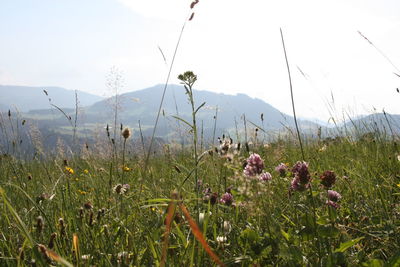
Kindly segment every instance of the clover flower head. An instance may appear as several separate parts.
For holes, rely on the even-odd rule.
[[[220,202],[228,206],[232,205],[233,201],[233,195],[227,192],[223,194],[220,200]]]
[[[279,164],[279,165],[275,167],[275,171],[277,171],[280,175],[280,176],[284,177],[286,174],[288,168],[286,164],[282,163]]]
[[[328,190],[328,199],[331,201],[336,202],[341,201],[339,200],[343,197],[336,191],[332,190]]]
[[[268,172],[264,172],[259,176],[259,180],[262,181],[268,181],[272,180],[272,175]]]
[[[247,163],[244,169],[244,174],[249,177],[259,175],[257,174],[261,174],[264,168],[264,162],[260,156],[260,155],[259,155],[255,153],[251,154],[247,160]]]

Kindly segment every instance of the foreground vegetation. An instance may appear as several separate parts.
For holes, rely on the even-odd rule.
[[[215,149],[198,151],[198,165],[193,160],[193,151],[189,149],[175,150],[170,144],[150,158],[147,168],[144,157],[111,148],[110,158],[89,152],[69,158],[40,158],[27,162],[5,154],[0,159],[1,203],[0,265],[5,266],[58,263],[85,266],[129,266],[156,266],[160,265],[207,266],[218,263],[230,266],[297,266],[301,265],[326,266],[399,266],[400,262],[400,166],[396,143],[373,136],[359,139],[342,138],[310,141],[304,144],[305,164],[299,147],[289,139],[266,144],[244,146],[240,149],[227,138]],[[214,258],[204,249],[207,245],[215,253]],[[197,183],[194,174],[194,165],[197,165]]]

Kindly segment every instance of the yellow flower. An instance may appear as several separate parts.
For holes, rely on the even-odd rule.
[[[79,192],[81,195],[85,195],[88,193],[86,191],[78,190],[78,194]]]
[[[132,170],[132,169],[126,166],[125,165],[122,169],[124,170],[122,171],[128,172]]]
[[[86,169],[84,169],[83,172],[84,174],[88,174],[90,172]]]
[[[67,166],[66,165],[65,170],[68,174],[74,174],[74,170],[71,168]]]
[[[396,185],[399,187],[400,189],[400,183]]]

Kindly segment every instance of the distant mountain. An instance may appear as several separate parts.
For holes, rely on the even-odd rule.
[[[370,132],[378,133],[376,132],[385,133],[389,135],[394,134],[400,134],[400,115],[392,114],[377,113],[375,114],[366,115],[353,119],[352,119],[345,123],[341,128],[342,129],[354,134],[364,134]]]
[[[69,90],[59,87],[34,87],[22,86],[0,85],[0,111],[4,111],[9,109],[14,110],[15,106],[20,112],[27,112],[31,110],[50,108],[49,102],[49,98],[51,99],[51,103],[61,108],[75,108],[75,90]],[[77,91],[79,106],[88,106],[103,99],[102,97],[80,91]],[[48,93],[47,97],[43,90],[44,90]]]
[[[206,103],[204,107],[197,113],[198,126],[203,125],[203,129],[204,133],[209,135],[213,129],[215,121],[213,117],[217,115],[216,130],[217,134],[229,131],[234,132],[237,124],[238,129],[243,129],[243,115],[245,115],[247,122],[247,127],[252,128],[256,125],[267,130],[276,130],[293,126],[293,118],[281,112],[269,104],[259,99],[250,97],[244,94],[230,95],[223,94],[206,91],[194,90],[194,97],[196,106]],[[139,119],[144,128],[152,128],[156,117],[164,85],[156,85],[156,86],[120,95],[118,100],[120,109],[119,114],[120,121],[127,125],[137,126]],[[160,121],[159,134],[164,135],[170,131],[163,131],[169,126],[176,125],[177,120],[171,116],[178,116],[189,121],[191,120],[191,108],[183,86],[175,85],[169,85],[167,89],[163,106],[163,115]],[[115,98],[111,98],[96,103],[86,109],[85,112],[86,121],[92,123],[101,121],[112,122],[112,108],[115,103]],[[301,122],[303,128],[315,128],[319,125],[308,121]],[[263,114],[264,121],[261,120],[261,114]]]

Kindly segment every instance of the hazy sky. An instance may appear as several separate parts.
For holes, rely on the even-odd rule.
[[[177,56],[170,83],[178,83],[176,75],[186,70],[193,70],[198,76],[197,89],[234,94],[241,92],[264,100],[284,112],[291,114],[290,96],[285,62],[280,38],[279,27],[283,29],[291,69],[298,112],[300,116],[328,120],[332,93],[338,114],[344,110],[353,115],[366,113],[375,108],[379,112],[383,108],[390,113],[400,113],[400,94],[396,93],[396,88],[400,86],[400,78],[395,76],[393,72],[400,73],[374,48],[356,32],[360,31],[366,36],[400,69],[400,0],[337,0],[333,1],[315,0],[282,0],[278,1],[258,0],[201,0],[194,10],[196,14],[193,20],[187,24]],[[107,94],[106,79],[111,67],[115,66],[122,71],[125,83],[123,91],[133,91],[164,82],[168,69],[157,46],[162,49],[169,64],[171,59],[182,24],[190,13],[189,5],[191,1],[181,0],[0,0],[0,84],[44,86],[55,85],[71,89],[78,89],[101,95]]]

